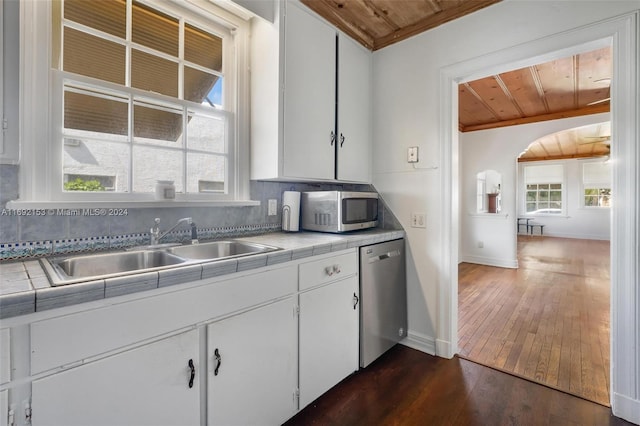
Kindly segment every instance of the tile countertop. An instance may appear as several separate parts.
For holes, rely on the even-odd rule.
[[[343,234],[331,234],[312,232],[287,233],[281,232],[233,239],[255,242],[279,247],[284,250],[243,257],[195,264],[163,270],[85,282],[63,286],[52,287],[38,260],[29,260],[14,262],[0,263],[0,319],[12,317],[127,294],[253,269],[303,258],[377,243],[405,237],[405,232],[401,230],[390,230],[374,229]]]

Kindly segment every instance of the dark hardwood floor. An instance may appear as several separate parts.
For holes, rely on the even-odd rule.
[[[303,425],[474,425],[632,425],[613,416],[609,408],[458,357],[449,360],[432,356],[401,345],[397,345],[368,367],[350,376],[311,404],[287,422],[286,426]]]
[[[607,406],[610,402],[609,351],[610,284],[609,279],[609,242],[560,238],[518,236],[519,269],[509,269],[464,263],[459,266],[459,356],[583,397]]]

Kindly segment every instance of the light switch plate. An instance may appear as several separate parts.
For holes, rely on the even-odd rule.
[[[418,148],[419,147],[415,146],[413,147],[409,147],[407,153],[407,162],[410,163],[417,163],[418,161]]]
[[[273,216],[277,215],[277,200],[275,199],[269,199],[268,202],[268,214],[269,216]]]
[[[411,227],[418,228],[426,228],[426,214],[423,212],[419,212],[417,213],[411,213]]]

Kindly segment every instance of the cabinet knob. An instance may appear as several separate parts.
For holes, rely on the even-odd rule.
[[[336,264],[337,265],[333,265],[333,269],[334,273],[338,274],[341,273],[341,269],[340,265]]]
[[[331,276],[334,274],[334,267],[329,266],[325,268],[325,271],[326,275]]]

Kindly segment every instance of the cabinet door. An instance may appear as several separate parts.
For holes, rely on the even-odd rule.
[[[9,413],[8,402],[8,390],[0,391],[0,426],[8,426],[8,417]]]
[[[358,280],[357,275],[353,277],[320,287],[300,294],[299,339],[300,339],[299,362],[300,410],[328,390],[344,378],[358,369],[359,341],[359,323]]]
[[[333,28],[316,18],[292,2],[288,2],[285,23],[284,119],[284,137],[283,160],[284,176],[291,177],[325,179],[335,179],[335,146],[331,140],[331,134],[335,128],[335,113],[336,33]]]
[[[370,182],[371,154],[371,53],[350,38],[341,34],[339,39],[338,72],[338,143],[337,176],[339,180],[366,182]]]
[[[178,335],[34,381],[32,387],[32,422],[33,426],[46,425],[101,425],[110,426],[119,424],[152,425],[200,425],[200,387],[198,377],[199,359],[198,332],[194,330]],[[196,375],[190,388],[191,371],[189,360],[192,360]]]
[[[296,385],[296,325],[293,297],[211,324],[208,328],[208,425],[280,425],[295,413],[294,396]]]

